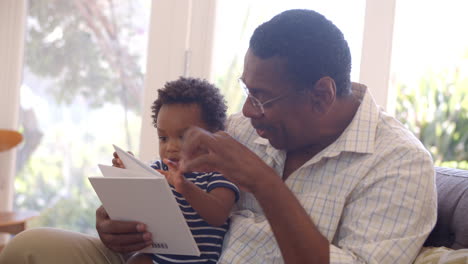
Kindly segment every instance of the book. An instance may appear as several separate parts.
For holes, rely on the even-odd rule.
[[[152,168],[116,146],[114,147],[126,169],[103,165],[98,165],[103,175],[104,176],[88,177],[91,184],[111,219],[115,220],[136,221],[146,224],[148,230],[153,236],[154,244],[138,252],[165,254],[190,255],[199,256],[200,252],[183,215],[167,181],[164,176]]]

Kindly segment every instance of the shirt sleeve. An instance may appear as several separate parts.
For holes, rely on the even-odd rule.
[[[225,123],[225,131],[231,136],[237,140],[239,140],[239,138],[241,134],[246,132],[244,128],[245,127],[241,125],[242,123],[247,121],[248,123],[248,120],[244,118],[243,117],[242,113],[236,113],[231,115],[227,118],[227,119]],[[250,122],[249,125],[250,127]]]
[[[155,161],[154,161],[150,163],[150,167],[156,170],[161,170],[168,171],[168,169],[167,165],[162,162],[163,161],[157,160]]]
[[[340,227],[330,247],[330,263],[338,264],[361,263],[396,263],[401,264],[413,262],[427,237],[435,225],[437,208],[435,180],[433,164],[429,154],[421,150],[417,151],[404,150],[394,154],[394,158],[381,160],[363,180],[361,184],[349,198],[343,212]]]
[[[216,172],[212,172],[207,187],[207,192],[209,192],[216,188],[218,188],[222,187],[227,188],[233,191],[235,195],[235,202],[237,202],[239,198],[239,190],[237,186],[227,179],[221,174]]]

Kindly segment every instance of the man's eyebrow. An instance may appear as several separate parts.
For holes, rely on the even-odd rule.
[[[266,91],[262,89],[258,88],[254,88],[247,86],[246,86],[250,94],[251,93],[257,94],[260,93],[266,93]]]
[[[270,92],[260,88],[251,87],[245,84],[244,80],[241,78],[239,78],[244,84],[247,88],[249,92],[249,93],[256,94],[268,94],[266,95],[270,94]]]

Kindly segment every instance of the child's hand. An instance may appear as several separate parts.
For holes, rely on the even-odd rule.
[[[167,165],[169,169],[168,171],[158,170],[157,171],[164,175],[169,183],[173,186],[175,187],[176,191],[182,194],[187,190],[188,185],[190,182],[186,180],[181,171],[179,170],[178,163],[167,159],[163,159],[163,162]]]
[[[112,165],[113,167],[117,167],[120,168],[125,169],[125,165],[124,167],[123,163],[119,157],[116,151],[115,153],[114,151],[113,156],[114,158],[112,160]]]
[[[118,152],[114,152],[113,155],[114,158],[112,160],[112,165],[113,167],[117,167],[120,168],[125,169],[125,165],[124,167],[123,163],[117,153]],[[135,155],[132,152],[128,151],[127,152],[133,156]]]

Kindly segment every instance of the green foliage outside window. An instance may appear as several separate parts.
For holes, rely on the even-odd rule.
[[[410,87],[404,84],[398,85],[396,114],[397,118],[407,126],[422,142],[432,155],[436,166],[444,166],[464,169],[468,169],[468,51],[458,65],[446,70],[437,72],[428,71],[425,77],[421,78],[417,87]]]

